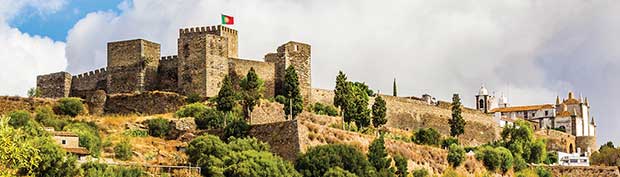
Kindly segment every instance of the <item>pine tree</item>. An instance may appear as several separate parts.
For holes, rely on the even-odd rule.
[[[396,80],[394,77],[393,84],[393,96],[395,96],[396,98],[397,94],[397,89]]]
[[[388,156],[387,152],[385,148],[385,144],[383,135],[382,135],[378,137],[370,144],[369,149],[367,156],[370,163],[375,168],[377,172],[382,172],[389,171],[394,172],[394,169],[390,168],[391,161],[392,160],[386,156]]]
[[[229,76],[225,76],[225,77],[222,81],[222,86],[219,91],[215,101],[216,101],[217,107],[216,105],[217,110],[227,113],[227,114],[231,112],[236,103],[237,96],[234,90],[233,89],[233,85]],[[226,119],[224,122],[224,126],[226,126]]]
[[[356,123],[357,127],[361,130],[362,128],[367,127],[370,125],[371,121],[371,111],[368,107],[368,102],[369,100],[367,92],[365,88],[360,86],[356,84],[351,84],[353,89],[353,105],[352,107],[354,108],[353,113],[353,119]]]
[[[387,110],[386,106],[386,102],[383,100],[381,96],[377,95],[375,99],[375,101],[372,107],[372,122],[374,126],[378,128],[379,127],[387,123],[386,114],[386,110]]]
[[[298,114],[302,112],[303,108],[303,99],[300,92],[298,77],[294,67],[291,64],[286,70],[284,86],[284,95],[286,98],[286,102],[284,105],[284,110],[286,115],[292,115],[293,120]]]
[[[336,78],[336,85],[334,91],[334,96],[333,100],[334,106],[335,106],[340,109],[342,113],[346,103],[347,82],[347,76],[341,71],[340,70]]]
[[[263,82],[255,72],[254,68],[252,67],[244,78],[240,81],[240,87],[242,90],[242,102],[244,115],[246,119],[251,119],[250,114],[253,110],[255,106],[263,95],[262,94],[263,86]]]
[[[452,111],[452,117],[449,121],[450,127],[450,135],[454,137],[458,137],[460,135],[464,133],[464,128],[466,123],[461,114],[462,112],[462,106],[460,98],[458,94],[454,94],[452,99],[452,103],[451,107]]]

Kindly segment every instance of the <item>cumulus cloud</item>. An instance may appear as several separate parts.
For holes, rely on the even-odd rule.
[[[534,0],[518,1],[423,1],[399,0],[386,2],[369,0],[349,1],[344,0],[316,1],[267,0],[263,1],[187,0],[172,2],[168,0],[132,0],[119,5],[120,13],[104,11],[91,13],[77,23],[70,32],[67,41],[68,71],[79,73],[106,65],[106,42],[136,38],[142,38],[162,44],[162,55],[176,54],[178,28],[218,24],[221,13],[234,16],[236,23],[233,27],[239,30],[240,57],[262,60],[264,54],[275,50],[277,46],[291,40],[312,44],[313,87],[333,89],[335,76],[338,70],[344,70],[352,80],[364,81],[383,93],[391,93],[392,78],[397,77],[400,95],[418,95],[429,93],[443,100],[448,100],[453,93],[460,93],[466,106],[474,105],[473,97],[480,85],[484,84],[491,90],[507,94],[512,105],[544,103],[553,103],[556,95],[572,90],[590,97],[594,115],[599,117],[599,138],[610,139],[612,135],[620,135],[620,129],[615,129],[620,123],[615,117],[620,116],[620,111],[615,111],[613,100],[620,99],[615,90],[620,89],[620,84],[612,76],[620,74],[620,65],[618,61],[620,3],[613,1],[538,1]]]
[[[29,35],[9,26],[8,22],[23,12],[30,7],[30,11],[42,15],[55,12],[60,9],[66,2],[62,0],[52,0],[48,1],[36,0],[12,1],[0,0],[0,64],[0,82],[2,82],[2,89],[0,89],[0,95],[25,95],[29,88],[35,87],[37,75],[60,71],[66,67],[65,50],[65,44],[62,42],[54,41],[47,37]]]

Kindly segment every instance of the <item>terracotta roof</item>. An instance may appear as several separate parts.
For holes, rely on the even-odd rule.
[[[88,155],[89,153],[89,151],[85,148],[82,147],[74,148],[63,147],[63,149],[67,152],[80,155]]]
[[[490,112],[513,112],[528,111],[535,110],[548,109],[552,109],[553,107],[553,105],[549,104],[546,104],[542,105],[535,105],[523,106],[519,106],[500,108],[496,108],[491,110]]]
[[[582,102],[574,98],[569,98],[571,99],[564,100],[563,103],[568,104],[579,104]]]
[[[74,133],[70,132],[62,131],[50,131],[51,134],[55,136],[59,136],[72,137],[78,137],[78,135]]]

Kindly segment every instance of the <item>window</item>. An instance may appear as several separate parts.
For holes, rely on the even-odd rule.
[[[545,112],[545,116],[548,116],[549,112],[547,109]]]
[[[64,140],[61,140],[61,144],[65,145],[66,144],[66,140],[62,139]]]
[[[532,115],[532,117],[535,117],[535,112],[533,112]]]
[[[294,51],[298,51],[298,45],[294,45]]]
[[[479,101],[479,108],[482,109],[484,108],[484,101],[485,100],[481,99]]]

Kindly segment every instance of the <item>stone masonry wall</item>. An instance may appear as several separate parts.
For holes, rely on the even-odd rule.
[[[52,73],[50,74],[37,76],[37,88],[40,91],[41,97],[52,98],[57,98],[70,96],[69,95],[71,87],[71,75],[66,72],[58,72],[56,73]]]
[[[157,67],[159,66],[160,52],[160,45],[156,43],[140,39],[136,39],[134,40],[120,41],[108,43],[108,70],[107,93],[113,94],[116,93],[128,93],[141,92],[147,90],[152,90],[156,89],[157,79]]]
[[[382,95],[387,105],[387,117],[388,121],[386,126],[393,128],[397,128],[409,131],[413,131],[422,128],[433,128],[437,130],[443,135],[449,136],[449,126],[448,121],[451,117],[451,110],[443,107],[428,104],[422,101],[415,100],[404,98]],[[463,111],[463,117],[467,122],[464,135],[459,136],[459,140],[465,145],[473,146],[483,144],[498,139],[500,130],[496,122],[493,121],[492,117],[483,113],[474,111]],[[312,98],[309,100],[320,102],[327,104],[332,104],[333,100],[333,92],[327,90],[313,89]],[[374,102],[374,98],[370,98],[370,104]]]
[[[178,69],[178,89],[181,94],[189,94],[196,93],[206,97],[212,97],[216,95],[219,90],[223,78],[228,74],[227,41],[224,37],[213,35],[201,30],[196,31],[193,29],[181,29],[178,41],[179,66]]]
[[[281,104],[276,102],[272,102],[265,100],[261,100],[259,104],[256,106],[252,112],[252,117],[251,124],[261,124],[279,122],[286,121],[286,118],[283,109],[284,106]]]
[[[107,90],[107,68],[100,68],[89,72],[73,76],[71,84],[71,92],[70,96],[77,97],[85,98],[92,94],[97,90]]]
[[[250,69],[250,68],[254,68],[254,69],[257,74],[264,82],[263,86],[264,90],[263,97],[266,98],[274,97],[275,93],[275,67],[274,63],[264,62],[259,61],[230,58],[229,61],[229,66],[230,74],[231,78],[236,78],[232,81],[238,83],[240,79],[246,76]]]
[[[577,148],[581,148],[581,151],[584,152],[588,150],[589,147],[592,152],[598,150],[598,148],[596,142],[596,137],[594,136],[577,136],[575,141],[576,143],[575,149]]]
[[[13,111],[21,110],[30,111],[34,111],[37,107],[44,106],[48,106],[52,107],[56,104],[56,100],[52,99],[34,98],[26,98],[14,96],[0,96],[0,115],[5,115]]]
[[[547,143],[547,150],[550,151],[570,152],[570,146],[574,147],[575,145],[575,136],[562,132],[554,130],[547,129],[545,130],[540,130],[535,132],[535,134],[538,138],[542,138],[546,139]]]
[[[297,120],[288,121],[264,124],[252,125],[250,132],[250,136],[254,137],[261,141],[268,143],[271,147],[271,151],[276,154],[282,157],[286,160],[293,161],[297,158],[297,153],[301,152],[300,145],[299,123]]]
[[[182,96],[176,93],[169,92],[155,91],[149,91],[136,94],[109,94],[104,108],[106,113],[119,114],[139,113],[146,114],[159,114],[173,112],[185,104],[185,97]]]
[[[158,72],[158,84],[157,86],[158,90],[163,91],[177,92],[178,80],[178,56],[174,55],[172,56],[161,57],[161,59],[159,63]]]
[[[620,177],[620,172],[619,167],[617,167],[589,166],[584,167],[572,166],[543,166],[548,169],[552,172],[553,176],[574,177]]]

